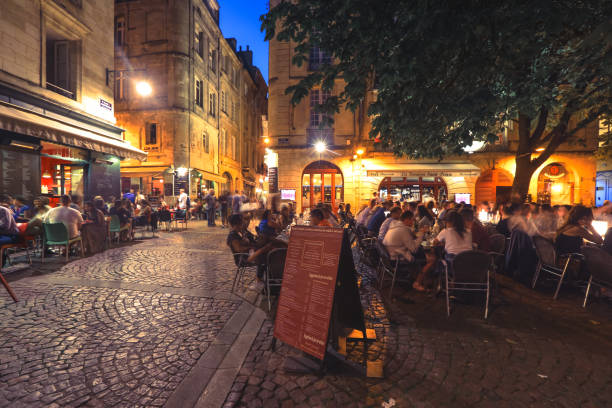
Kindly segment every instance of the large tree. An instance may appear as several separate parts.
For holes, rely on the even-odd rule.
[[[378,91],[376,100],[368,109],[373,125],[370,136],[388,144],[397,155],[406,155],[412,158],[433,157],[461,154],[476,141],[491,141],[509,120],[517,121],[519,138],[513,194],[525,198],[534,171],[565,142],[581,143],[576,132],[611,111],[612,29],[612,0],[517,0],[512,2],[492,0],[400,0],[375,2],[367,0],[326,0],[288,1],[280,0],[261,19],[268,40],[291,41],[296,45],[293,63],[299,65],[308,60],[311,48],[319,47],[331,54],[333,63],[323,66],[287,90],[296,105],[315,85],[331,90],[336,79],[341,78],[347,83],[344,90],[327,101],[321,109],[335,113],[343,106],[353,110],[363,105],[368,90],[374,85]],[[571,127],[570,118],[579,118]]]

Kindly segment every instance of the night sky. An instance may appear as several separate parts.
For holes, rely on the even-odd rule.
[[[266,81],[268,80],[268,45],[264,40],[264,33],[260,32],[260,25],[259,16],[267,12],[268,0],[219,0],[220,10],[220,23],[223,34],[226,38],[233,37],[237,39],[238,45],[245,49],[248,44],[254,52],[254,64],[259,67]]]

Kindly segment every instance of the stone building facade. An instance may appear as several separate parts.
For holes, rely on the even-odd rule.
[[[299,67],[291,64],[295,44],[270,40],[269,93],[269,121],[270,149],[278,155],[278,186],[282,197],[289,201],[295,201],[299,211],[305,211],[321,201],[337,208],[340,203],[349,203],[353,206],[365,205],[375,192],[384,197],[402,198],[410,200],[445,199],[461,201],[502,201],[509,198],[514,171],[514,155],[518,138],[517,130],[510,125],[504,133],[499,135],[499,143],[487,146],[460,157],[450,157],[443,160],[413,160],[397,157],[369,139],[371,123],[366,113],[369,105],[376,97],[376,90],[370,91],[361,108],[354,113],[343,109],[333,117],[333,127],[321,128],[322,116],[313,109],[329,96],[316,88],[296,106],[292,106],[289,95],[284,94],[287,88],[297,83],[320,64],[329,62],[330,58],[323,50],[312,48],[308,62]],[[592,154],[597,147],[597,126],[594,124],[580,132],[587,144],[564,145],[534,174],[530,189],[532,200],[554,204],[567,203],[593,204],[595,189],[595,161]],[[344,84],[337,80],[333,93],[338,94],[342,91]],[[272,1],[271,7],[279,2]]]
[[[182,187],[194,197],[211,189],[222,190],[244,189],[246,183],[252,183],[256,174],[242,173],[243,163],[248,153],[256,154],[243,148],[249,143],[257,144],[257,135],[245,132],[242,113],[256,100],[243,100],[240,96],[250,90],[250,94],[267,93],[265,84],[255,84],[252,76],[239,57],[235,40],[224,38],[219,27],[219,6],[216,0],[117,0],[115,14],[115,94],[117,102],[117,120],[126,130],[126,140],[148,152],[148,161],[131,161],[122,166],[122,190],[138,189],[148,194],[175,196]],[[152,94],[144,98],[136,93],[139,81],[149,81]]]
[[[45,195],[55,203],[61,194],[79,194],[88,198],[97,195],[111,196],[119,193],[119,161],[124,158],[146,159],[145,153],[123,141],[122,129],[115,125],[113,90],[107,81],[107,73],[114,65],[113,27],[114,23],[114,0],[5,0],[0,9],[0,192],[31,199],[36,196]]]

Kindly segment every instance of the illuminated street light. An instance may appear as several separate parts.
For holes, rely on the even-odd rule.
[[[185,177],[188,171],[188,169],[183,167],[181,167],[177,169],[177,175],[180,177]]]
[[[151,86],[148,82],[144,81],[140,81],[136,83],[136,89],[137,93],[141,96],[146,97],[151,95],[153,90]]]
[[[267,137],[265,137],[264,142],[265,144],[269,144],[270,143],[270,139]]]
[[[323,141],[320,141],[315,144],[315,151],[320,154],[325,151],[327,146],[326,145]]]
[[[534,151],[538,152],[542,152],[546,149],[543,147],[539,147],[541,148],[538,148]]]
[[[363,148],[359,148],[358,150],[357,148],[356,154],[359,156],[363,155],[365,151],[364,150]]]

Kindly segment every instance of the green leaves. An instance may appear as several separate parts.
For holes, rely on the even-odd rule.
[[[373,2],[368,0],[309,0],[298,2],[282,1],[262,18],[262,29],[266,31],[266,38],[293,42],[295,46],[293,62],[297,65],[306,63],[312,46],[320,47],[332,55],[333,65],[324,65],[287,90],[292,96],[292,103],[299,103],[312,88],[320,85],[325,89],[333,89],[339,78],[343,79],[344,87],[318,109],[330,113],[336,112],[343,107],[354,110],[365,104],[367,92],[376,86],[377,99],[365,107],[372,120],[373,127],[370,136],[392,146],[395,153],[412,157],[440,157],[460,153],[475,141],[491,141],[500,130],[505,119],[516,117],[519,111],[531,118],[537,118],[541,107],[546,106],[549,113],[545,128],[554,129],[562,113],[596,109],[604,113],[609,112],[611,91],[610,76],[612,67],[610,25],[612,2],[605,0],[517,0],[513,2],[495,2],[487,0],[466,0],[459,2],[440,0],[402,0]]]

